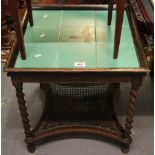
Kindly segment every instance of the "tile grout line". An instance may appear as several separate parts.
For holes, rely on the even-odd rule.
[[[55,62],[56,69],[57,68],[59,67],[57,65],[59,64],[57,64],[59,52],[60,47],[59,49],[60,42],[60,38],[61,32],[62,22],[63,10],[61,10],[61,16],[59,29],[58,42],[57,50],[57,54]]]

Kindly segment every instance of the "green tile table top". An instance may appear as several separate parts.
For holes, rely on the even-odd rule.
[[[106,25],[108,26],[96,27],[96,42],[99,43],[114,43],[115,28],[114,26],[110,26]],[[129,30],[130,29],[129,26],[124,26],[123,24],[122,31],[121,40],[121,44],[128,43],[128,45],[133,45],[133,43],[131,33]]]
[[[53,11],[48,10],[44,10],[38,11],[34,10],[33,13],[34,25],[37,26],[60,26],[61,22],[62,15],[62,11],[58,11],[52,10]]]
[[[63,11],[62,20],[62,26],[94,26],[94,11],[80,11],[82,10],[73,11],[69,10],[71,11]]]
[[[113,68],[135,68],[139,66],[137,59],[137,58],[134,47],[132,46],[130,46],[126,44],[120,45],[119,56],[119,58],[117,59],[113,59],[113,48],[114,48],[112,44],[99,44],[97,47],[97,55],[98,67],[101,68],[110,68],[108,67]]]
[[[96,28],[87,26],[85,27],[79,27],[72,26],[68,27],[62,27],[61,30],[60,35],[61,33],[60,38],[60,42],[83,42],[87,43],[91,42],[95,42],[95,29]]]
[[[26,49],[27,58],[26,60],[22,60],[19,53],[15,64],[15,68],[86,68],[90,69],[97,68],[101,69],[104,68],[139,68],[139,64],[133,42],[126,13],[124,17],[123,27],[120,46],[118,59],[113,59],[114,38],[115,26],[115,21],[116,13],[117,12],[113,11],[113,17],[111,26],[107,26],[107,11],[69,11],[38,10],[33,10],[34,23],[33,27],[28,26],[24,37]]]
[[[58,47],[56,43],[46,43],[42,44],[36,43],[27,43],[25,47],[26,47],[27,54],[27,58],[26,60],[22,60],[20,56],[21,55],[18,55],[15,68],[47,68],[51,67],[55,68],[56,66],[56,57],[58,49]]]
[[[83,43],[60,43],[59,46],[59,52],[57,58],[57,68],[79,68],[80,65],[80,68],[97,68],[96,53],[96,45],[92,43],[91,44]]]
[[[52,27],[54,26],[48,27],[39,27],[33,26],[35,27],[28,27],[24,38],[26,44],[27,43],[32,43],[47,42],[58,42],[59,34],[59,28],[57,27]]]
[[[95,25],[98,26],[107,26],[107,24],[108,16],[106,15],[108,15],[106,11],[95,11],[94,15],[95,17]],[[113,10],[112,19],[111,25],[115,26],[116,16],[116,12],[114,11]],[[124,25],[129,25],[126,13],[124,14],[123,25],[126,26]]]

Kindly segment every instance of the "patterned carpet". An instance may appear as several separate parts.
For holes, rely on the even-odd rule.
[[[105,4],[109,1],[107,0],[103,0],[105,1],[101,0],[32,0],[32,3],[35,4],[60,4],[64,3],[67,4],[94,4],[103,3]]]

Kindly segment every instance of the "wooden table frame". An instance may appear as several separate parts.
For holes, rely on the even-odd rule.
[[[34,68],[30,69],[24,68],[21,69],[17,68],[13,68],[19,52],[19,41],[17,45],[17,39],[14,44],[11,51],[7,62],[4,69],[7,73],[7,75],[11,77],[12,83],[16,89],[16,93],[22,120],[23,126],[25,133],[26,138],[25,139],[26,144],[27,142],[29,152],[35,152],[35,142],[46,137],[66,133],[92,133],[100,135],[104,137],[108,137],[121,144],[121,148],[123,153],[127,153],[129,150],[129,146],[132,139],[130,135],[131,131],[136,102],[136,98],[138,93],[138,90],[141,84],[144,77],[149,70],[148,69],[140,37],[137,30],[136,24],[134,21],[134,16],[132,11],[129,6],[127,9],[127,14],[131,30],[133,36],[137,54],[140,65],[140,67],[136,69],[136,68],[127,69],[123,68],[117,68],[119,69],[114,68],[92,69],[61,69],[44,68],[46,69],[38,68]],[[131,83],[131,88],[129,97],[127,113],[125,127],[122,127],[123,131],[123,136],[118,135],[108,131],[99,129],[83,128],[78,127],[76,128],[65,128],[35,136],[34,133],[36,126],[31,131],[30,127],[28,115],[26,106],[24,98],[23,87],[23,83],[38,83],[45,84],[50,82],[59,83],[106,83],[104,82],[111,83],[118,83],[122,82],[126,83]],[[25,17],[25,21],[29,19],[32,25],[33,23],[30,18],[32,14],[28,12],[28,16]],[[26,24],[24,24],[24,25],[26,29]]]

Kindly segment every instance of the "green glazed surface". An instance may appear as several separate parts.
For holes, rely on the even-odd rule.
[[[26,60],[22,60],[19,53],[15,65],[16,68],[101,68],[138,68],[139,64],[133,42],[126,13],[125,13],[124,17],[122,33],[118,59],[113,59],[113,55],[115,26],[115,21],[116,13],[117,12],[113,11],[113,16],[112,23],[109,27],[107,24],[107,11],[68,11],[38,10],[33,11],[34,24],[33,28],[28,25],[24,38],[26,50],[27,58]]]

